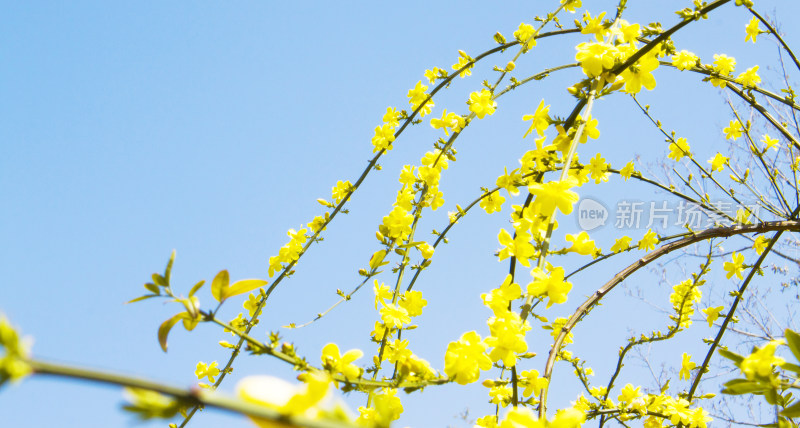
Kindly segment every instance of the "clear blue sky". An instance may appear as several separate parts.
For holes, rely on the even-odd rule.
[[[161,271],[172,249],[178,250],[173,282],[183,294],[199,279],[211,280],[219,269],[228,269],[233,279],[266,277],[267,261],[286,240],[285,233],[324,211],[314,200],[328,196],[336,180],[355,180],[371,156],[370,137],[387,106],[407,107],[405,93],[433,66],[450,69],[460,48],[473,55],[495,46],[491,35],[500,30],[508,39],[521,21],[529,22],[558,2],[413,2],[409,3],[291,2],[134,2],[4,2],[0,39],[0,231],[0,310],[34,340],[34,356],[146,376],[189,387],[197,360],[225,362],[229,354],[215,343],[230,336],[206,324],[189,333],[177,328],[171,336],[168,355],[159,350],[155,330],[178,307],[153,301],[132,305],[122,303],[143,293],[151,272]],[[348,291],[360,281],[357,272],[378,248],[373,233],[394,199],[399,168],[429,151],[438,134],[425,124],[408,131],[354,198],[349,215],[339,217],[269,303],[255,337],[291,322],[304,322],[336,300],[335,289]],[[490,216],[478,212],[464,219],[419,285],[430,305],[410,336],[412,349],[441,371],[446,343],[474,328],[485,335],[488,313],[477,296],[500,284],[508,265],[496,262],[497,232],[507,224],[508,211]],[[471,201],[533,143],[520,137],[528,126],[519,120],[544,98],[555,115],[566,116],[574,103],[564,89],[580,77],[572,71],[522,88],[501,99],[497,114],[470,127],[456,145],[460,156],[443,177],[446,206],[425,216],[423,232],[446,225],[446,212]],[[109,387],[35,378],[0,390],[0,414],[8,426],[101,427],[131,425],[133,417],[120,411],[121,391]],[[723,144],[718,125],[727,123],[727,110],[715,90],[695,77],[664,68],[657,73],[660,91],[642,96],[668,125],[687,134],[703,158]],[[581,159],[600,151],[617,168],[640,154],[654,166],[665,153],[663,139],[644,122],[629,99],[619,95],[596,105],[602,135]],[[692,50],[706,62],[719,51],[735,55],[741,68],[774,61],[777,51],[771,41],[743,45],[746,13],[730,5],[676,37],[678,48]],[[313,327],[281,333],[315,364],[327,341],[373,353],[368,336],[375,318],[371,290],[367,289]],[[468,407],[471,419],[492,412],[483,387],[465,389],[446,386],[404,399],[407,415],[400,423],[415,426],[466,426],[456,416]],[[580,348],[598,372],[606,374],[617,346],[639,320],[614,316],[634,300],[613,297],[598,320],[618,323],[608,337],[585,331]],[[574,46],[586,36],[544,41],[517,65],[521,77],[574,59]],[[473,78],[455,81],[435,108],[464,113],[467,96],[514,54],[509,52],[480,64]],[[628,21],[675,23],[672,10],[692,2],[632,1]],[[221,390],[230,392],[241,375],[272,373],[291,379],[289,368],[268,358],[244,358]],[[598,197],[608,204],[637,192],[641,200],[654,200],[651,189],[617,182],[605,189],[586,186],[581,195]],[[779,17],[789,43],[800,41],[791,21],[800,10],[793,1],[756,1],[760,10]],[[563,316],[614,271],[614,265],[579,278]],[[250,426],[242,417],[208,411],[193,420],[193,427]],[[607,227],[592,235],[604,249],[611,246],[615,231]],[[529,338],[531,349],[544,354],[547,336],[539,332]],[[222,316],[233,318],[242,310],[238,301],[224,306]],[[584,1],[593,13],[609,9],[609,2]],[[349,400],[353,408],[364,403],[360,395]],[[566,231],[576,228],[571,219],[563,221]],[[576,397],[555,394],[562,404]],[[200,302],[212,304],[207,289]],[[541,355],[530,368],[542,368]],[[762,67],[762,77],[776,76]]]

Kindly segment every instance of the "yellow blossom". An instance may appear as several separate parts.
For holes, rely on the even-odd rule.
[[[471,70],[474,66],[474,62],[470,63],[473,59],[463,51],[459,50],[459,59],[457,63],[452,66],[452,69],[457,71],[468,64],[470,65],[462,71],[459,76],[463,78],[471,75]]]
[[[719,172],[723,171],[725,165],[729,159],[725,156],[719,153],[717,153],[713,158],[708,161],[711,165],[711,171],[715,171]]]
[[[620,176],[624,178],[626,182],[632,175],[635,171],[634,166],[635,168],[633,161],[629,161],[619,172]]]
[[[569,189],[576,186],[577,182],[572,178],[562,181],[552,181],[544,183],[535,183],[528,185],[528,191],[536,197],[536,201],[541,208],[541,213],[550,217],[556,208],[564,214],[567,215],[571,213],[574,205],[579,199],[578,194]]]
[[[559,267],[550,269],[548,274],[540,268],[536,267],[530,272],[534,279],[527,287],[528,294],[535,296],[546,296],[548,299],[547,309],[555,303],[563,303],[567,301],[567,293],[572,289],[572,284],[564,280],[564,271],[563,267]]]
[[[685,156],[691,158],[690,146],[687,143],[685,138],[678,138],[674,143],[670,143],[669,148],[670,152],[667,157],[676,161],[676,162],[681,160]]]
[[[516,40],[523,46],[523,50],[526,51],[536,46],[535,31],[534,27],[532,25],[524,23],[520,23],[519,27],[513,34]]]
[[[696,363],[691,361],[691,355],[687,354],[688,353],[683,353],[682,357],[681,368],[679,372],[679,378],[682,380],[688,380],[691,376],[691,371],[697,367]]]
[[[470,97],[468,102],[470,111],[472,111],[480,119],[484,118],[487,114],[492,115],[495,111],[496,103],[493,99],[493,93],[486,89],[483,89],[479,92],[474,92],[470,94]]]
[[[757,65],[750,68],[735,78],[736,82],[742,84],[744,88],[750,88],[754,87],[761,82],[761,78],[757,73],[759,66]]]
[[[739,279],[743,279],[742,271],[744,270],[744,255],[733,251],[732,257],[732,261],[724,263],[723,267],[726,272],[726,278],[729,279],[733,276],[736,275]]]
[[[600,251],[596,246],[594,241],[590,239],[589,234],[584,230],[577,235],[567,234],[565,236],[565,241],[573,243],[566,251],[577,253],[581,255],[589,255],[596,256]]]
[[[759,25],[759,21],[756,17],[752,17],[746,26],[746,33],[745,42],[750,41],[755,44],[756,42],[756,38],[761,32]]]
[[[453,380],[462,385],[464,385],[475,382],[480,377],[480,370],[489,370],[492,366],[492,361],[485,353],[487,346],[475,331],[470,331],[462,335],[459,341],[450,343],[447,348],[445,356],[445,373]]]
[[[203,378],[207,378],[209,382],[214,383],[215,381],[214,377],[218,376],[220,374],[220,370],[217,367],[218,362],[214,361],[207,365],[201,361],[197,363],[195,374],[198,379],[202,380]]]
[[[692,68],[697,64],[698,58],[695,54],[685,50],[682,50],[672,57],[672,64],[680,70],[684,70]]]
[[[764,251],[768,245],[769,239],[763,236],[760,236],[756,238],[754,242],[753,247],[758,255],[761,255]]]
[[[701,310],[706,315],[706,319],[708,323],[709,327],[712,327],[714,322],[720,316],[720,312],[724,309],[724,306],[720,306],[716,307],[711,307]]]
[[[363,356],[363,352],[357,349],[353,349],[346,352],[342,355],[339,350],[338,346],[334,343],[328,343],[322,350],[322,363],[325,368],[335,374],[342,374],[346,379],[351,381],[356,379],[361,375],[362,369],[352,363]]]
[[[529,128],[522,137],[524,138],[535,129],[539,136],[542,136],[544,132],[550,123],[549,112],[550,105],[544,106],[544,100],[541,100],[534,114],[532,115],[524,115],[522,119],[524,121],[531,120],[531,124]]]
[[[728,127],[724,128],[723,131],[727,139],[731,139],[735,140],[741,137],[743,130],[742,124],[737,120],[731,120]]]
[[[758,377],[765,377],[772,373],[773,366],[781,366],[786,361],[782,358],[773,356],[777,346],[785,344],[784,339],[777,339],[769,342],[746,357],[739,364],[740,369],[749,380],[754,380]]]
[[[656,233],[649,229],[638,243],[638,249],[647,251],[654,250],[655,246],[659,241],[657,237]]]
[[[611,249],[612,252],[617,253],[626,250],[630,247],[630,243],[632,238],[627,236],[623,236],[617,239]]]
[[[481,208],[485,210],[487,214],[492,214],[492,213],[501,211],[502,205],[505,200],[505,198],[497,193],[492,193],[483,198],[482,198],[479,204]]]

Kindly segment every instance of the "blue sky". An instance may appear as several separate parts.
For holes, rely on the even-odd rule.
[[[498,30],[510,38],[517,25],[550,8],[529,2],[418,2],[406,3],[243,2],[235,5],[212,2],[6,2],[0,34],[0,197],[0,257],[4,280],[0,290],[0,310],[35,341],[33,352],[38,357],[156,378],[179,385],[192,385],[197,360],[225,362],[228,353],[215,343],[228,335],[205,324],[190,334],[177,328],[171,336],[169,354],[159,351],[156,327],[179,308],[153,301],[123,305],[140,294],[151,272],[161,271],[172,249],[178,250],[173,279],[183,294],[199,279],[211,280],[217,271],[228,268],[233,279],[266,277],[267,260],[286,242],[285,232],[324,212],[314,200],[328,197],[336,180],[355,180],[372,154],[370,139],[387,106],[407,107],[405,93],[433,66],[450,69],[460,48],[473,55],[495,46],[491,36]],[[349,215],[339,217],[268,304],[256,337],[286,324],[306,321],[336,301],[335,289],[352,290],[376,245],[373,232],[395,198],[398,169],[430,150],[438,133],[425,124],[408,130],[353,199]],[[490,216],[478,212],[463,220],[419,286],[430,303],[412,337],[412,349],[440,370],[446,343],[468,330],[485,331],[486,310],[477,297],[500,283],[508,266],[496,262],[497,232],[507,225],[508,211]],[[521,138],[528,125],[519,120],[544,98],[555,115],[566,116],[574,103],[564,89],[580,77],[575,70],[520,88],[501,99],[496,115],[470,126],[456,146],[460,156],[443,177],[446,206],[425,216],[423,230],[442,229],[455,205],[469,203],[533,143]],[[0,390],[0,413],[9,426],[86,427],[132,425],[133,417],[120,411],[121,392],[109,387],[35,378]],[[695,76],[661,68],[656,92],[641,96],[668,126],[686,132],[704,158],[725,143],[718,130],[729,121],[723,97]],[[619,95],[596,104],[602,135],[581,159],[601,151],[612,165],[619,166],[639,155],[655,167],[666,152],[662,137],[649,127],[628,98]],[[741,68],[776,60],[774,43],[743,44],[747,13],[730,4],[675,38],[678,48],[691,50],[710,63],[713,52],[735,54]],[[314,363],[326,342],[373,352],[368,336],[375,318],[370,290],[364,289],[356,298],[311,327],[281,333]],[[447,386],[404,399],[408,415],[400,423],[416,426],[466,426],[456,416],[468,407],[472,418],[491,412],[484,389]],[[629,323],[649,322],[619,316],[631,302],[620,293],[597,320],[619,326],[605,337],[586,331],[581,349],[600,353],[589,364],[607,371]],[[574,59],[574,47],[585,35],[544,41],[518,63],[519,77]],[[513,51],[481,62],[472,78],[455,81],[436,103],[436,110],[466,112],[465,100],[484,78],[495,77],[490,65],[505,65]],[[672,10],[691,2],[633,1],[628,21],[676,23]],[[287,379],[293,376],[286,366],[266,358],[239,358],[234,375],[221,388],[229,393],[242,374],[274,373]],[[610,203],[632,194],[647,202],[655,197],[650,189],[613,180],[607,188],[587,186],[581,193]],[[758,7],[783,23],[788,43],[799,41],[788,19],[797,15],[798,5],[787,1],[758,1]],[[250,426],[242,417],[207,411],[191,423],[194,427]],[[619,266],[610,265],[576,281],[576,292],[587,295]],[[607,227],[592,235],[604,249],[612,244],[615,231]],[[242,308],[232,301],[220,313],[232,319]],[[593,13],[609,9],[609,2],[585,2]],[[543,353],[546,335],[539,333],[530,348]],[[562,311],[569,313],[580,301],[577,294]],[[353,409],[364,402],[360,395],[350,400]],[[566,231],[576,228],[572,219],[564,219]],[[212,304],[207,289],[200,302]],[[566,403],[573,395],[556,398]]]

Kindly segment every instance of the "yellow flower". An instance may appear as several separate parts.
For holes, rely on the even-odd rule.
[[[607,43],[592,43],[582,43],[576,46],[577,51],[575,59],[581,64],[583,72],[589,77],[594,77],[602,74],[604,69],[609,69],[614,66],[615,58],[618,53],[617,49],[613,46]]]
[[[599,152],[596,156],[591,159],[587,168],[589,170],[591,177],[595,180],[595,184],[608,181],[608,165],[603,158]]]
[[[560,3],[564,6],[564,10],[566,10],[569,12],[574,13],[576,8],[578,8],[582,7],[582,0],[561,0]]]
[[[345,196],[346,196],[350,193],[352,188],[352,184],[348,181],[337,181],[337,185],[332,188],[332,197],[335,203],[337,204],[343,200]]]
[[[754,87],[761,82],[761,78],[757,73],[759,66],[757,65],[752,67],[744,72],[737,76],[735,80],[739,83],[743,85],[743,87],[748,88]]]
[[[197,363],[195,374],[199,380],[206,378],[212,383],[216,382],[215,381],[214,377],[219,375],[220,371],[217,367],[218,362],[214,361],[207,365],[201,361]]]
[[[724,263],[723,267],[726,272],[726,278],[729,279],[735,274],[739,279],[743,279],[742,272],[744,268],[744,255],[733,251],[732,257],[732,261]]]
[[[676,162],[681,160],[685,156],[691,158],[692,156],[690,151],[690,147],[687,142],[685,138],[679,138],[674,142],[669,144],[669,148],[670,152],[667,157],[676,161]]]
[[[717,307],[710,307],[702,310],[706,317],[709,327],[713,326],[714,321],[719,318],[721,312],[724,308],[724,306],[719,306]]]
[[[682,358],[681,368],[679,372],[679,378],[682,380],[688,380],[691,376],[691,371],[697,367],[696,363],[691,361],[691,355],[687,354],[688,353],[683,353]]]
[[[654,250],[655,246],[659,241],[657,237],[656,233],[649,229],[638,243],[638,249],[647,251]]]
[[[519,27],[513,34],[516,40],[523,46],[523,50],[526,51],[536,46],[535,31],[534,27],[532,25],[524,23],[520,23]]]
[[[487,323],[490,329],[491,334],[485,340],[486,345],[493,348],[489,354],[489,358],[493,361],[503,361],[503,364],[507,367],[515,366],[517,355],[526,352],[528,348],[525,338],[525,332],[531,329],[527,322],[523,322],[518,314],[507,310],[489,319]]]
[[[741,137],[743,130],[742,124],[737,120],[731,120],[728,127],[724,128],[723,131],[726,136],[726,140],[731,139],[735,140]]]
[[[399,120],[400,114],[395,108],[391,107],[387,107],[386,112],[382,118],[383,122],[391,126],[391,127],[395,127],[399,126]]]
[[[718,152],[714,157],[707,162],[711,164],[711,172],[715,171],[719,172],[723,171],[725,165],[729,159]]]
[[[406,309],[395,304],[388,304],[382,301],[381,302],[382,307],[380,310],[381,321],[388,327],[393,328],[402,328],[404,324],[409,324],[411,320]]]
[[[470,111],[472,111],[480,119],[484,118],[487,114],[491,115],[495,112],[496,102],[491,98],[493,97],[492,92],[486,89],[483,89],[479,92],[474,92],[470,94],[470,97],[468,102]]]
[[[753,247],[758,255],[762,254],[766,248],[769,241],[768,238],[767,238],[763,236],[759,236],[759,237],[755,239],[753,246]]]
[[[544,183],[535,183],[528,185],[528,191],[536,197],[536,202],[541,208],[541,214],[550,217],[557,207],[563,214],[567,215],[571,213],[573,209],[573,205],[578,201],[579,197],[576,193],[569,189],[576,186],[577,182],[574,179],[570,178],[563,181],[552,181]]]
[[[373,153],[377,152],[381,150],[391,150],[392,148],[391,144],[395,139],[395,130],[393,126],[386,124],[376,127],[374,131],[375,133],[372,139],[373,149]]]
[[[682,50],[672,57],[672,64],[680,70],[684,70],[692,68],[697,64],[698,58],[695,54],[685,50]]]
[[[544,131],[550,125],[549,111],[550,105],[544,106],[544,100],[541,100],[534,114],[532,115],[524,115],[522,119],[524,121],[531,120],[531,124],[529,128],[522,137],[524,138],[535,129],[540,137],[542,136]]]
[[[419,111],[421,117],[423,117],[431,112],[431,110],[434,105],[433,101],[428,99],[428,95],[425,91],[429,88],[418,81],[415,87],[408,91],[407,97],[409,98],[409,102],[415,111],[421,104],[425,103],[423,107]]]
[[[401,296],[399,306],[407,311],[409,317],[415,317],[421,315],[423,309],[427,304],[427,300],[423,299],[421,291],[406,291]]]
[[[748,379],[755,380],[757,376],[762,377],[768,376],[772,371],[772,366],[781,366],[785,361],[783,358],[775,357],[774,354],[776,347],[785,343],[783,339],[777,339],[769,342],[761,348],[758,349],[744,359],[739,365],[740,369]]]
[[[527,267],[529,266],[529,259],[534,255],[535,251],[533,246],[530,242],[532,238],[531,235],[525,232],[520,233],[518,232],[514,238],[505,229],[501,229],[501,230],[498,236],[499,243],[505,246],[498,254],[499,260],[501,261],[509,257],[516,257],[521,264]]]
[[[602,21],[606,13],[604,11],[592,19],[591,15],[587,12],[583,15],[586,22],[581,31],[582,34],[594,34],[596,39],[598,42],[603,40],[605,33],[609,30],[603,25]]]
[[[497,193],[493,193],[486,196],[487,197],[482,198],[479,204],[486,212],[488,214],[501,211],[502,205],[505,200],[505,198]]]
[[[635,387],[629,383],[622,388],[621,393],[618,397],[618,401],[622,404],[622,403],[627,404],[632,402],[641,396],[640,387]]]
[[[756,37],[761,33],[759,26],[759,21],[756,17],[752,17],[746,26],[746,33],[745,42],[751,40],[755,45],[756,41]]]
[[[565,239],[573,244],[566,250],[568,251],[577,253],[583,255],[595,255],[600,252],[595,245],[594,241],[590,239],[589,234],[585,231],[581,231],[578,235],[566,234]]]
[[[611,252],[618,253],[627,249],[630,248],[630,243],[633,238],[626,236],[622,236],[624,237],[618,238],[615,243],[611,248]]]
[[[391,238],[396,239],[402,239],[411,232],[411,227],[414,217],[401,207],[395,206],[389,215],[383,218],[383,225],[386,229],[386,235]]]
[[[548,383],[548,379],[543,377],[539,377],[539,372],[535,370],[521,372],[521,383],[525,386],[525,390],[523,392],[523,396],[527,397],[533,395],[538,396],[543,388],[547,387]]]
[[[614,33],[620,37],[627,43],[635,43],[640,34],[640,24],[629,24],[625,19],[620,19],[618,28],[614,29]]]
[[[433,255],[435,251],[434,247],[428,243],[427,242],[423,242],[423,243],[417,245],[417,247],[424,259],[430,259]]]
[[[656,86],[656,79],[651,73],[660,65],[655,53],[648,53],[641,58],[633,65],[624,70],[619,76],[624,80],[625,84],[624,91],[631,94],[635,94],[640,93],[642,86],[649,90],[653,90]]]
[[[779,143],[779,140],[772,138],[767,134],[764,134],[762,137],[761,142],[765,144],[766,148],[766,150],[768,150],[772,148]]]
[[[714,71],[724,76],[730,75],[734,71],[736,63],[735,58],[728,56],[724,54],[716,54],[713,56],[715,60],[713,66]]]
[[[551,268],[549,274],[544,271],[541,268],[537,267],[530,272],[534,279],[527,287],[528,294],[535,296],[547,296],[548,300],[547,309],[555,303],[563,303],[567,301],[567,293],[572,289],[572,284],[564,280],[564,271],[563,267]]]
[[[508,411],[502,421],[498,426],[498,428],[545,428],[547,425],[545,419],[539,419],[537,415],[530,409],[525,407],[514,407]]]
[[[374,282],[373,290],[375,295],[375,309],[377,309],[379,303],[383,303],[383,301],[387,299],[391,299],[393,295],[389,287],[383,283],[379,283],[377,279]]]
[[[328,343],[322,350],[322,354],[321,358],[323,366],[328,370],[334,373],[341,373],[347,379],[351,381],[356,379],[361,375],[362,369],[352,363],[363,356],[363,352],[357,349],[351,349],[341,356],[338,346],[334,343]]]
[[[457,71],[471,62],[472,58],[463,51],[459,49],[459,59],[457,63],[452,66],[452,69]],[[464,78],[471,75],[471,69],[475,66],[473,61],[469,66],[460,73],[460,77]]]
[[[450,379],[455,380],[458,384],[463,385],[475,382],[480,377],[480,370],[489,370],[492,366],[492,361],[485,353],[487,346],[475,331],[471,331],[463,334],[458,342],[452,342],[448,345],[445,357],[445,372]]]
[[[634,165],[633,161],[629,161],[621,170],[620,168],[620,176],[624,178],[626,182],[632,175],[635,172]]]
[[[257,296],[253,293],[248,295],[248,299],[243,303],[243,307],[248,311],[250,317],[253,317],[258,307],[259,300]]]

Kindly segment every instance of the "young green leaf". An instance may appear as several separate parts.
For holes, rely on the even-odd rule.
[[[796,402],[796,403],[786,408],[782,411],[780,413],[781,416],[783,416],[791,418],[796,418],[800,417],[800,402]]]
[[[174,261],[176,253],[176,252],[177,251],[173,250],[165,270],[165,273],[164,277],[168,286],[171,276],[171,271]]]
[[[268,282],[264,280],[256,279],[248,279],[246,280],[241,280],[234,283],[227,289],[223,293],[223,299],[247,293],[256,289],[260,287],[265,286]]]
[[[205,282],[206,281],[202,280],[193,286],[189,293],[189,297],[191,298],[204,284]]]
[[[785,329],[785,336],[788,345],[795,358],[800,362],[800,334],[795,332],[790,329]]]
[[[732,395],[738,395],[752,393],[763,393],[765,386],[759,383],[745,379],[734,379],[722,385],[724,386],[722,393]]]
[[[744,357],[740,355],[725,349],[719,349],[718,353],[723,357],[733,361],[737,366],[744,360]]]
[[[153,297],[157,297],[159,295],[155,294],[151,294],[147,295],[144,295],[131,300],[125,303],[128,304],[133,303],[145,300]]]
[[[182,318],[184,313],[180,313],[175,315],[163,322],[160,326],[158,330],[158,339],[162,349],[165,352],[167,352],[167,338],[170,331],[175,324]]]
[[[225,292],[229,285],[229,274],[227,270],[221,270],[215,277],[212,282],[211,289],[212,295],[218,302],[222,302],[225,298]]]

